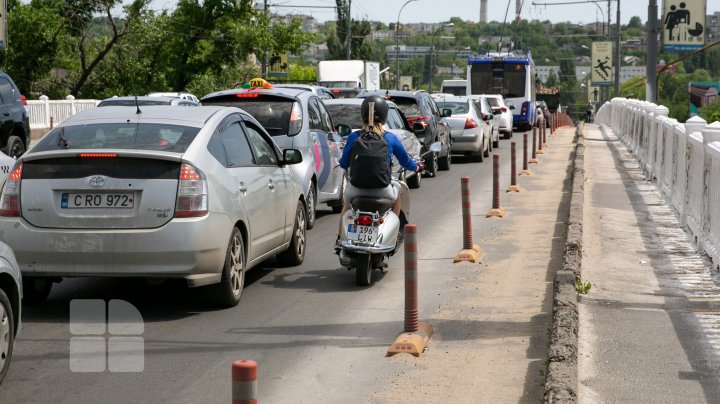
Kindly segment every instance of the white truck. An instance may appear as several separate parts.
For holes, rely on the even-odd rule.
[[[371,91],[380,89],[380,66],[378,62],[371,62],[359,60],[332,60],[318,62],[318,84],[325,87],[333,89],[363,89]]]

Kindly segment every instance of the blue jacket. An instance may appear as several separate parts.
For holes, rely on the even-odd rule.
[[[407,153],[402,144],[395,135],[390,132],[386,132],[384,138],[388,145],[388,164],[391,165],[393,155],[396,157],[401,166],[411,171],[415,171],[417,169],[417,165]],[[344,169],[348,169],[350,162],[350,153],[355,141],[360,135],[362,131],[356,131],[349,135],[341,158],[339,162],[340,166]]]

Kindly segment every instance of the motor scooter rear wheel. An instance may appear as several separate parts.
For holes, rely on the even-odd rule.
[[[367,286],[371,283],[372,277],[372,256],[368,254],[358,254],[356,258],[356,282],[357,286]]]

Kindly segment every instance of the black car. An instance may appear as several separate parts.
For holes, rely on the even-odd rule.
[[[7,73],[0,71],[0,147],[4,153],[11,157],[18,157],[26,151],[30,141],[30,129],[28,113],[24,105],[24,98],[13,81]]]
[[[413,128],[418,139],[423,146],[422,153],[434,142],[442,142],[442,150],[437,154],[431,154],[426,158],[425,163],[427,173],[432,176],[436,174],[437,170],[449,170],[451,163],[451,132],[448,122],[443,118],[451,116],[451,110],[440,111],[434,99],[425,91],[402,91],[388,90],[386,91],[371,91],[363,93],[357,97],[362,98],[374,95],[379,95],[394,102],[404,114],[410,127]],[[425,129],[417,129],[421,124]]]

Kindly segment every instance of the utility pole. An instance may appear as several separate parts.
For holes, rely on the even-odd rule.
[[[263,53],[263,58],[261,66],[261,76],[265,79],[267,79],[267,73],[268,55],[269,49],[266,48]],[[268,0],[264,0],[264,11],[267,16],[268,13]]]
[[[646,85],[646,95],[645,99],[650,102],[655,103],[657,99],[657,45],[657,0],[649,0],[648,10],[647,33],[647,43],[648,47],[646,69],[647,84]]]
[[[617,26],[615,49],[616,56],[615,73],[615,89],[614,96],[619,98],[620,92],[620,85],[621,59],[621,23],[620,0],[617,0],[617,5],[616,28]]]
[[[347,50],[346,59],[349,60],[351,59],[351,43],[352,33],[351,4],[351,0],[348,0],[347,21]]]

